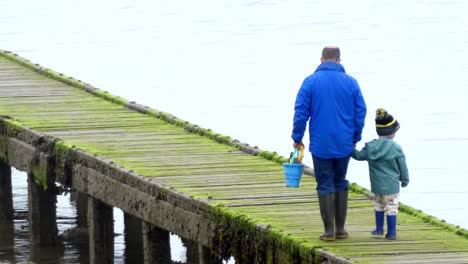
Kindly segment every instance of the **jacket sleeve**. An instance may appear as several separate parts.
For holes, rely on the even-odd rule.
[[[354,125],[355,129],[353,143],[356,143],[360,141],[362,137],[362,131],[364,126],[366,114],[367,114],[367,109],[365,101],[360,88],[359,85],[356,80],[354,80],[354,84],[356,87],[356,91],[354,97]]]
[[[403,187],[408,185],[409,183],[409,174],[404,153],[402,151],[402,154],[397,157],[397,162],[400,173],[400,180],[402,183],[402,185]]]
[[[292,138],[294,142],[302,142],[307,123],[310,117],[311,101],[310,88],[306,78],[303,83],[297,95],[295,103],[293,125]]]
[[[366,145],[361,151],[360,151],[355,148],[353,150],[351,154],[351,156],[352,158],[360,161],[367,160],[368,158],[368,150]]]

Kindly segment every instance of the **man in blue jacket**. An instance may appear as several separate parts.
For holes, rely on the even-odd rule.
[[[325,233],[321,234],[320,239],[328,241],[347,238],[349,233],[344,228],[347,212],[349,182],[345,179],[351,154],[356,143],[360,141],[367,109],[364,99],[357,81],[345,72],[344,68],[340,63],[340,48],[333,46],[326,46],[322,52],[321,63],[312,75],[306,77],[296,97],[292,137],[295,146],[301,145],[307,124],[309,122],[310,143],[309,150],[312,155],[315,176],[317,183],[320,211],[324,225]]]

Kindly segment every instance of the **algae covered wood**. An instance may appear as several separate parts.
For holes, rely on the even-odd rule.
[[[93,90],[85,84],[42,68],[33,72],[34,66],[2,51],[0,55],[0,115],[9,117],[10,123],[29,128],[65,142],[66,146],[73,147],[142,176],[151,178],[170,188],[196,198],[202,198],[219,213],[218,217],[236,219],[230,223],[236,231],[225,231],[226,238],[237,239],[241,236],[257,234],[251,227],[267,227],[267,241],[290,247],[290,257],[286,264],[299,255],[310,255],[309,264],[331,254],[338,264],[339,260],[362,263],[468,263],[468,232],[458,227],[444,223],[404,205],[398,216],[398,240],[389,242],[382,237],[372,237],[369,232],[374,224],[372,206],[365,190],[353,184],[350,194],[347,228],[351,235],[348,239],[331,242],[321,242],[318,238],[323,229],[315,188],[316,184],[313,177],[304,174],[300,188],[285,188],[283,169],[281,164],[285,159],[272,152],[258,151],[258,156],[241,151],[246,145],[240,146],[232,139],[195,126],[164,113],[154,110],[140,111],[141,107],[102,91]],[[229,254],[247,254],[230,249]],[[244,247],[259,247],[259,245],[245,245]]]

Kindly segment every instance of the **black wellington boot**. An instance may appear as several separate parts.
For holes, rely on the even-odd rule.
[[[332,193],[330,194],[320,195],[318,196],[319,200],[320,211],[321,215],[324,225],[325,232],[320,236],[320,239],[326,241],[334,241],[335,239],[335,231],[334,229],[335,225],[334,220],[335,222],[335,213],[334,198],[334,194]]]
[[[335,218],[336,234],[336,238],[339,239],[344,239],[348,237],[348,233],[344,228],[346,220],[347,215],[348,195],[348,191],[341,191],[335,193]]]

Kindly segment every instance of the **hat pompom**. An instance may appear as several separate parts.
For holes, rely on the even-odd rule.
[[[376,118],[374,119],[379,120],[380,120],[384,118],[388,113],[387,112],[384,108],[378,108],[376,111]]]
[[[390,135],[396,132],[400,127],[399,122],[383,108],[378,108],[376,111],[376,116],[375,118],[377,135],[382,136]]]

